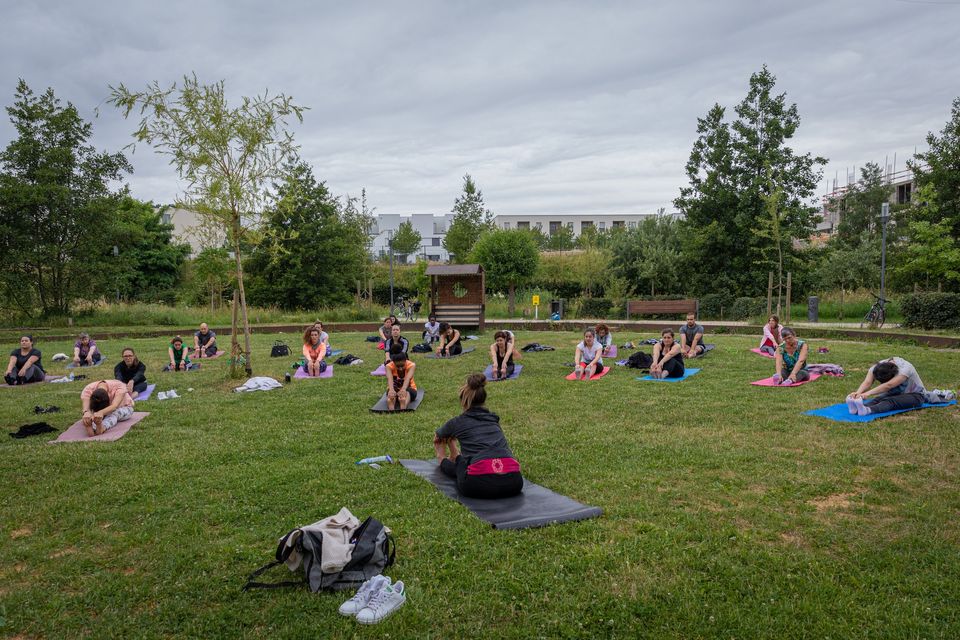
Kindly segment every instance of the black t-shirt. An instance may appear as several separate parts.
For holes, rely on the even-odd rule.
[[[116,365],[114,370],[115,378],[121,382],[128,383],[132,380],[134,384],[138,384],[146,380],[145,375],[146,367],[144,363],[138,362],[136,367],[129,367],[122,361]]]
[[[461,452],[468,464],[492,458],[514,457],[500,426],[498,416],[482,407],[475,407],[446,422],[436,433],[441,438],[455,438],[459,441]]]
[[[12,351],[10,355],[16,357],[16,370],[19,371],[26,363],[30,357],[36,356],[37,360],[34,364],[42,371],[44,371],[40,360],[41,358],[41,351],[33,347],[28,354],[24,355],[22,354],[21,349],[17,348]]]

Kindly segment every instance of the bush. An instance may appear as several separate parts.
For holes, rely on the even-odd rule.
[[[952,293],[923,293],[903,296],[899,304],[906,326],[927,329],[948,329],[960,327],[960,294]]]
[[[612,301],[605,298],[580,298],[578,316],[582,318],[608,318],[612,305]]]
[[[701,318],[720,319],[723,314],[730,316],[732,299],[729,295],[723,294],[706,294],[699,298],[699,314]]]
[[[764,315],[766,311],[766,298],[740,297],[734,300],[730,310],[730,317],[734,320],[748,320],[755,317]]]

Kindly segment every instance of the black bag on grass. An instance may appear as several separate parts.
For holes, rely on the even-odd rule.
[[[281,538],[275,553],[275,560],[259,568],[250,575],[243,589],[262,588],[277,588],[309,584],[311,591],[357,589],[365,581],[381,573],[395,562],[395,541],[381,522],[369,516],[351,535],[350,542],[355,545],[350,560],[339,572],[325,573],[321,567],[323,536],[316,523],[292,530]],[[281,564],[286,564],[292,572],[302,567],[305,576],[300,580],[265,583],[255,581],[262,573]]]
[[[653,363],[653,359],[652,356],[642,351],[638,351],[635,353],[631,354],[627,360],[627,366],[631,368],[640,369],[649,369]]]
[[[432,353],[432,348],[430,342],[424,342],[413,346],[411,349],[412,352],[417,353]]]
[[[270,357],[284,357],[289,356],[290,351],[288,346],[284,342],[277,340],[272,347]]]

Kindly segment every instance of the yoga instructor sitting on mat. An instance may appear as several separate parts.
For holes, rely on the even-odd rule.
[[[417,389],[414,379],[416,365],[407,359],[407,355],[398,343],[391,348],[391,361],[386,364],[388,384],[387,397],[387,407],[391,410],[405,410],[409,404],[415,400],[417,395]]]
[[[146,365],[139,361],[133,349],[128,347],[123,349],[122,354],[122,361],[116,365],[114,371],[115,379],[125,384],[129,393],[133,396],[145,391],[148,385],[145,375]]]
[[[447,475],[456,479],[459,493],[472,498],[492,499],[509,497],[522,493],[523,481],[519,464],[510,449],[499,423],[499,417],[484,406],[486,398],[485,381],[484,375],[475,373],[468,376],[459,393],[463,413],[445,423],[435,434],[434,447],[441,470]]]
[[[302,350],[304,361],[302,368],[304,372],[313,377],[319,376],[322,372],[326,370],[327,365],[324,360],[326,353],[326,345],[320,338],[320,332],[317,328],[310,327],[305,332],[303,338],[304,343]]]
[[[780,330],[783,341],[778,348],[775,355],[776,359],[776,372],[773,377],[774,383],[787,386],[794,383],[808,380],[810,376],[807,367],[808,347],[804,340],[799,340],[792,329],[785,327]]]
[[[120,421],[129,419],[134,413],[133,401],[126,384],[117,380],[103,380],[88,384],[81,392],[82,408],[82,420],[88,436],[99,435],[112,428]]]
[[[448,322],[440,322],[440,345],[437,350],[437,355],[442,357],[458,355],[462,353],[463,349],[460,332],[452,327]]]
[[[34,348],[32,336],[24,335],[20,337],[20,348],[11,352],[4,378],[5,382],[10,386],[41,382],[45,379],[45,372],[41,363],[42,352]]]
[[[653,361],[650,367],[650,375],[655,378],[663,379],[668,378],[679,378],[684,376],[685,369],[681,352],[681,345],[675,341],[675,335],[672,329],[664,329],[661,334],[661,341],[654,345],[652,357]]]
[[[580,379],[589,380],[592,376],[603,372],[604,368],[602,360],[602,353],[603,347],[595,338],[595,333],[593,329],[587,329],[583,335],[583,340],[577,345],[575,353],[575,379]]]

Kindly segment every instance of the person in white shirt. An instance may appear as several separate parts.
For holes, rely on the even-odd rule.
[[[440,325],[435,314],[431,313],[428,317],[428,321],[424,325],[424,330],[422,334],[423,341],[427,343],[432,343],[440,340]]]
[[[583,335],[583,340],[577,345],[575,355],[575,369],[574,373],[576,379],[589,380],[592,376],[603,372],[604,368],[602,357],[602,352],[603,348],[597,340],[594,329],[587,329]]]
[[[847,396],[846,403],[851,414],[866,415],[919,407],[924,403],[926,390],[915,368],[912,364],[900,357],[893,357],[887,360],[880,361],[870,368],[864,380],[856,391]],[[880,383],[874,387],[874,383]]]

